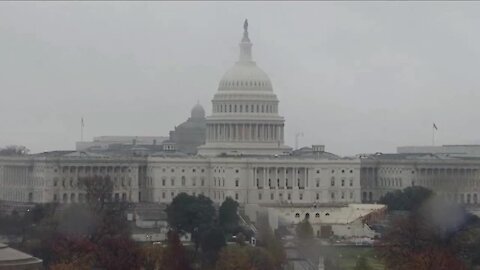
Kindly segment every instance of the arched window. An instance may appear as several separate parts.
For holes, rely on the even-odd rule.
[[[251,111],[253,114],[254,110],[254,105],[251,105]]]
[[[318,214],[317,212],[315,215],[315,218],[319,218],[320,216],[319,212]]]
[[[299,218],[300,216],[299,212],[298,214],[297,212],[295,215],[296,218]]]
[[[240,105],[239,110],[239,112],[242,112],[243,110],[243,105]]]
[[[232,105],[230,103],[229,108],[229,112],[232,112]]]

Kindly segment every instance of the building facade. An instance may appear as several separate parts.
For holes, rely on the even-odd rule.
[[[207,118],[203,109],[198,105],[193,108],[190,119],[172,131],[171,140],[166,141],[161,137],[108,137],[96,139],[92,144],[78,144],[77,149],[98,148],[107,148],[102,151],[58,151],[18,157],[0,157],[0,200],[14,202],[37,203],[57,202],[62,203],[82,203],[85,199],[85,192],[78,179],[91,176],[108,177],[114,181],[112,200],[140,201],[160,203],[168,203],[177,195],[183,192],[193,195],[203,194],[219,204],[229,196],[244,205],[324,204],[344,204],[376,201],[387,192],[419,184],[431,189],[451,200],[468,204],[478,204],[480,193],[480,159],[470,156],[458,156],[420,153],[414,154],[379,154],[349,158],[342,158],[325,151],[325,146],[317,145],[294,150],[284,144],[284,119],[280,114],[279,101],[273,90],[272,84],[266,73],[257,66],[252,57],[252,44],[248,35],[248,26],[246,23],[240,45],[240,58],[221,79],[212,101],[212,112]],[[182,144],[189,150],[177,151]]]
[[[430,189],[447,200],[468,205],[475,205],[479,204],[480,191],[480,159],[474,156],[466,157],[453,157],[448,155],[415,153],[417,154],[380,154],[372,155],[361,160],[361,172],[362,202],[369,202],[377,201],[388,192],[412,186],[422,186]]]
[[[86,190],[81,186],[81,179],[94,176],[110,178],[114,184],[112,199],[138,202],[141,198],[140,184],[146,172],[146,163],[144,158],[109,156],[73,151],[57,151],[21,157],[0,157],[0,200],[7,201],[29,203],[47,203],[51,202],[68,203],[81,203],[85,201]]]

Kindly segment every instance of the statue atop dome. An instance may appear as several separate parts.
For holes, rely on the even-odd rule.
[[[248,43],[250,42],[248,34],[248,19],[245,19],[243,29],[244,27],[243,39],[242,37],[242,42],[248,42]]]

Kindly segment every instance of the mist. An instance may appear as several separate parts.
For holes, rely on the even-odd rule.
[[[254,60],[270,77],[280,102],[280,114],[286,118],[286,144],[293,146],[296,133],[303,132],[299,145],[325,144],[327,151],[342,155],[372,152],[392,152],[400,145],[425,145],[431,143],[432,122],[438,126],[436,144],[458,144],[479,143],[480,126],[473,124],[480,116],[478,109],[480,79],[477,74],[480,57],[480,2],[468,2],[203,2],[0,2],[0,145],[18,144],[27,146],[34,152],[74,148],[75,142],[80,140],[80,118],[85,118],[85,139],[103,135],[167,136],[169,131],[187,118],[198,99],[210,115],[212,99],[222,75],[238,59],[238,43],[241,39],[243,19],[248,18]]]

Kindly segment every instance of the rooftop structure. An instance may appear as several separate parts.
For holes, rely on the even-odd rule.
[[[446,154],[458,156],[475,156],[480,157],[480,145],[474,145],[453,145],[431,146],[401,146],[397,148],[397,153],[403,154],[422,153],[442,154]]]
[[[11,248],[4,244],[0,243],[0,270],[11,270],[15,269],[20,270],[38,270],[42,269],[42,260],[12,248]]]

